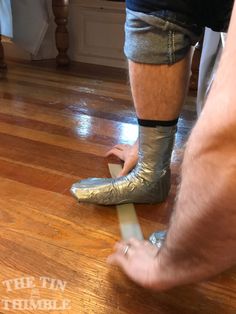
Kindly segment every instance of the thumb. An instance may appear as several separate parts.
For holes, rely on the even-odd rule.
[[[136,165],[136,161],[134,160],[127,160],[129,161],[125,162],[121,171],[118,176],[123,176],[128,174]]]
[[[119,174],[118,173],[118,177],[125,176],[130,172],[131,169],[132,171],[132,168],[130,164],[126,163],[124,163],[123,167]]]

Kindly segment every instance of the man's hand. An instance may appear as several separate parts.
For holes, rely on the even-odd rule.
[[[118,266],[125,272],[128,277],[138,284],[144,287],[154,289],[158,289],[158,279],[157,262],[157,258],[158,248],[152,245],[146,241],[139,241],[135,239],[131,239],[127,242],[120,242],[115,245],[115,253],[108,257],[107,262],[110,264]],[[128,250],[126,254],[124,253],[128,245]]]
[[[122,170],[118,175],[118,177],[127,175],[136,165],[138,160],[138,141],[136,141],[133,145],[123,144],[119,144],[115,146],[109,151],[107,152],[106,157],[107,157],[111,155],[115,155],[116,156],[123,161],[124,161],[124,164]]]

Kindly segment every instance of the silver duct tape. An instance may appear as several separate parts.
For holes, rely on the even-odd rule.
[[[170,169],[170,162],[175,136],[176,126],[166,127],[158,127],[152,128],[139,126],[139,156],[137,165],[128,175],[117,178],[90,178],[74,183],[71,188],[71,193],[77,198],[79,202],[85,202],[103,205],[111,205],[135,203],[158,203],[162,202],[167,198],[171,184]]]
[[[144,239],[143,235],[134,206],[133,204],[126,204],[122,205],[118,205],[116,206],[117,210],[120,227],[121,235],[123,240],[127,241],[131,238],[135,238],[139,240],[143,240]],[[120,165],[116,164],[108,164],[109,170],[112,177],[112,178],[116,178],[118,174],[121,170],[122,168]]]

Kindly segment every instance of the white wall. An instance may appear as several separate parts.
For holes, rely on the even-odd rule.
[[[125,4],[120,2],[97,0],[86,1],[80,0],[71,0],[70,7],[70,23],[69,27],[70,33],[70,47],[69,54],[72,59],[78,61],[120,67],[125,67],[126,65],[125,58],[123,52],[124,33],[125,11]]]

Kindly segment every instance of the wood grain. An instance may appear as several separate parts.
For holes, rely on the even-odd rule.
[[[72,308],[62,311],[48,309],[47,313],[62,313],[79,314],[95,313],[144,314],[148,313],[173,314],[204,314],[236,314],[236,270],[231,270],[206,282],[176,289],[163,293],[156,293],[144,290],[131,282],[116,268],[106,265],[106,258],[112,251],[113,245],[120,237],[117,217],[115,207],[78,204],[69,192],[70,185],[78,179],[93,176],[109,177],[105,153],[111,146],[119,142],[131,143],[137,135],[136,120],[126,80],[114,70],[113,75],[96,67],[82,70],[79,75],[75,70],[55,70],[53,64],[38,63],[34,65],[9,62],[8,79],[1,82],[0,89],[0,260],[0,298],[9,300],[30,298],[33,294],[39,297],[58,300],[69,299]],[[190,97],[180,119],[174,154],[172,158],[172,188],[168,201],[159,205],[137,205],[136,209],[145,237],[155,230],[166,229],[173,207],[183,153],[183,145],[195,121],[194,103],[195,99]],[[24,278],[33,277],[36,288],[7,290],[3,282],[15,278]],[[44,276],[65,281],[65,291],[41,288],[39,278]],[[1,302],[0,313],[15,313],[20,311],[5,311]],[[25,310],[21,313],[43,313],[39,310]]]

